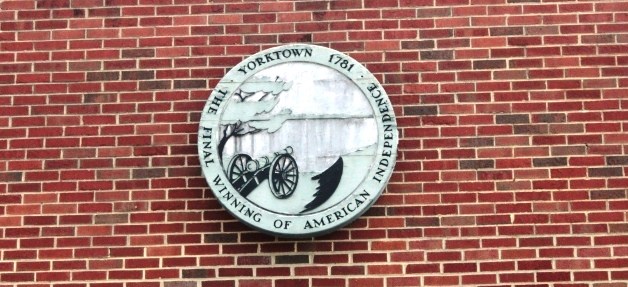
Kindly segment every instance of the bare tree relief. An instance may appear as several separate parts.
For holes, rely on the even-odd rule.
[[[222,161],[223,150],[225,146],[229,139],[234,136],[238,137],[239,136],[243,136],[247,134],[254,134],[263,130],[259,129],[253,128],[249,125],[238,121],[238,122],[231,124],[224,125],[222,132],[222,136],[219,142],[218,147],[219,156]]]
[[[279,102],[279,97],[282,92],[289,90],[292,84],[281,80],[277,77],[274,81],[266,76],[259,78],[254,78],[242,84],[234,94],[233,101],[228,105],[223,117],[222,134],[217,148],[220,159],[222,160],[225,146],[230,139],[246,135],[258,133],[262,131],[274,132],[282,125],[291,113],[289,109],[283,110],[276,116],[270,116],[271,112]]]

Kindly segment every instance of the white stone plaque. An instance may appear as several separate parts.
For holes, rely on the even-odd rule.
[[[328,233],[351,222],[365,212],[376,200],[384,189],[392,173],[397,154],[398,132],[392,105],[386,93],[377,80],[365,67],[350,57],[332,49],[313,45],[298,44],[277,47],[265,50],[247,58],[229,71],[213,91],[203,110],[199,128],[198,149],[203,172],[215,196],[229,212],[246,224],[266,233],[283,237],[309,237]]]

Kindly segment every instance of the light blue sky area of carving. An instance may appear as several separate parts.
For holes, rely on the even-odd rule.
[[[263,91],[241,103],[237,97],[232,96],[222,117],[223,124],[240,120],[247,123],[247,128],[254,127],[263,131],[255,133],[232,137],[225,147],[224,156],[229,157],[239,153],[248,154],[254,159],[283,149],[287,146],[292,146],[294,150],[293,155],[301,171],[314,172],[321,172],[335,162],[340,155],[351,153],[375,144],[377,140],[377,127],[369,101],[359,88],[347,77],[333,69],[319,64],[300,62],[289,62],[272,67],[258,73],[247,81],[248,87],[259,85],[260,89],[280,91],[277,95],[273,93],[264,96]],[[267,81],[277,82],[276,87],[284,87],[275,89]],[[251,111],[258,111],[254,116]]]

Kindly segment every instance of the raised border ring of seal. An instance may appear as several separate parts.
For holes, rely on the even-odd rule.
[[[212,92],[202,111],[198,135],[198,152],[203,174],[217,200],[231,214],[245,224],[264,233],[281,237],[301,238],[323,235],[348,225],[369,209],[385,189],[395,167],[399,135],[393,106],[386,92],[374,75],[364,66],[346,54],[321,46],[305,44],[292,44],[270,48],[248,57],[228,71]]]

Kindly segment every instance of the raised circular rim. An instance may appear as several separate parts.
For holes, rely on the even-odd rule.
[[[224,208],[242,222],[264,233],[276,236],[298,238],[318,236],[332,232],[354,221],[372,206],[384,190],[392,174],[397,155],[398,135],[396,120],[392,104],[380,83],[364,66],[348,55],[326,47],[307,44],[291,44],[266,49],[246,58],[227,72],[212,92],[203,109],[199,125],[198,142],[198,152],[203,174],[213,193]],[[219,138],[220,118],[228,100],[239,86],[258,71],[280,64],[290,62],[304,62],[320,64],[333,69],[348,77],[362,92],[373,109],[378,130],[377,141],[377,149],[373,163],[363,181],[346,197],[335,205],[314,213],[291,215],[276,213],[259,207],[242,196],[231,186],[220,162],[216,145],[213,141]],[[283,50],[302,49],[310,52],[301,57],[280,58]],[[337,57],[347,60],[352,68],[348,70],[334,63]],[[243,212],[246,207],[247,213]]]

